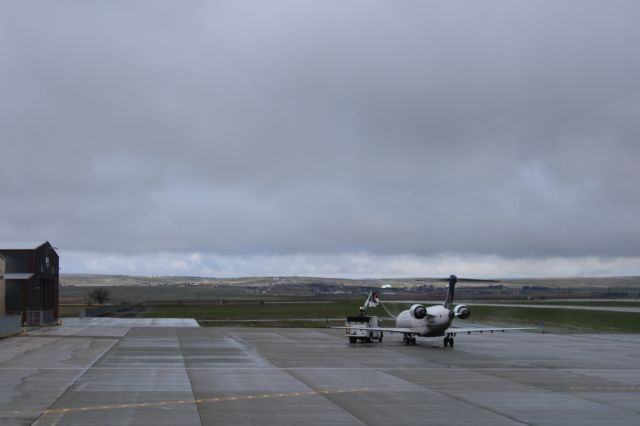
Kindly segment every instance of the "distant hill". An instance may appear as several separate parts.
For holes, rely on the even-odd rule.
[[[430,283],[428,278],[417,281],[413,278],[367,279],[351,279],[289,276],[281,277],[256,277],[222,278],[179,276],[139,276],[117,275],[71,274],[60,274],[60,283],[64,286],[199,286],[227,286],[250,287],[293,285],[328,285],[368,287],[378,288],[384,285],[389,285],[393,288],[409,288],[423,286],[444,287],[446,283],[436,282]],[[565,288],[640,288],[640,276],[628,277],[579,277],[557,278],[523,279],[502,279],[500,285],[513,288],[532,287]],[[459,283],[459,287],[479,287],[488,285],[484,283]]]

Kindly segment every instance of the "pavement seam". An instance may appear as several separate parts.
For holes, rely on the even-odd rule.
[[[540,390],[541,392],[553,394],[560,394],[577,399],[599,404],[611,409],[620,410],[636,414],[639,413],[636,411],[607,404],[600,401],[595,401],[584,396],[573,393],[558,392],[531,384],[519,382],[513,379],[497,376],[484,372],[473,369],[469,369],[470,371],[474,371],[475,373],[502,380],[508,381],[516,384],[522,386]],[[536,366],[536,370],[545,369],[550,371],[557,370],[564,370],[561,368],[551,368],[540,366]],[[572,372],[571,374],[581,377],[594,378],[589,376],[585,376]],[[600,379],[610,382],[613,381],[606,379]]]
[[[81,372],[76,376],[74,380],[70,383],[68,387],[62,391],[54,401],[37,417],[36,417],[32,423],[32,426],[46,425],[46,419],[49,414],[49,408],[55,405],[91,368],[94,365],[107,355],[110,351],[124,336],[115,339],[104,351],[101,356],[97,358]],[[64,414],[64,411],[59,417],[54,424],[61,420],[61,419]],[[126,336],[129,332],[124,335]]]
[[[185,357],[183,349],[183,340],[180,333],[178,328],[174,328],[178,342],[179,347],[181,356],[182,356],[183,368],[187,377],[189,381],[189,387],[191,391],[192,398],[194,402],[197,414],[201,425],[204,425],[202,416],[200,408],[199,409],[200,404],[196,402],[197,400],[193,388],[193,383],[191,377],[190,371],[187,367],[187,363]]]
[[[257,348],[252,345],[248,342],[244,340],[236,334],[232,332],[230,332],[231,337],[245,347],[249,349],[266,362],[285,374],[291,377],[302,385],[315,395],[320,396],[332,405],[337,407],[346,414],[364,425],[368,424],[366,422],[345,408],[328,397],[330,393],[327,391],[318,391],[302,380],[287,369],[282,367],[279,367],[266,359],[265,357],[261,356]],[[286,340],[291,340],[296,343],[298,343],[296,340],[288,338]],[[340,391],[336,393],[344,393]]]
[[[516,417],[511,415],[506,414],[496,410],[492,409],[480,404],[472,402],[463,398],[449,393],[444,391],[434,390],[430,388],[429,389],[448,398],[452,399],[457,400],[467,405],[478,408],[509,419],[523,425],[531,425],[531,424]]]
[[[317,392],[316,394],[320,396],[328,402],[335,406],[339,408],[347,414],[358,421],[363,425],[367,425],[366,421],[354,413],[353,413],[341,404],[336,400],[330,397],[336,393],[332,392]],[[300,378],[285,369],[281,370],[301,383],[307,388],[312,389],[309,385]],[[363,388],[368,391],[368,388]],[[337,393],[342,393],[341,391]]]
[[[516,422],[523,425],[529,425],[531,424],[512,416],[501,412],[467,400],[445,391],[426,386],[424,383],[417,383],[409,381],[404,378],[391,373],[391,371],[397,371],[394,369],[388,369],[384,368],[379,371],[406,382],[413,385],[423,388],[429,391],[442,396],[446,398],[455,400],[467,405],[489,412]],[[442,368],[453,369],[464,371],[465,369],[449,365],[443,364]],[[497,378],[492,376],[490,377]]]

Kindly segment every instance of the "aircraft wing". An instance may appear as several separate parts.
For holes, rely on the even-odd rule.
[[[499,331],[504,332],[504,331],[523,330],[534,330],[538,328],[532,327],[504,327],[482,328],[463,328],[451,327],[446,330],[446,333],[468,333],[466,334],[477,333],[489,332],[491,333]]]
[[[392,333],[399,333],[416,334],[420,333],[415,330],[410,329],[412,328],[403,328],[381,327],[356,327],[336,326],[332,326],[328,328],[335,329],[343,329],[352,328],[360,330],[373,331],[378,331]]]

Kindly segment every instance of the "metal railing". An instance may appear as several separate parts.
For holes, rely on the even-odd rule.
[[[121,305],[105,306],[90,308],[86,308],[81,310],[79,315],[81,318],[88,317],[98,317],[113,313],[126,311],[130,309],[130,306],[127,304],[119,304]]]
[[[7,313],[9,317],[9,315],[16,315],[20,317],[23,321],[23,325],[28,326],[32,326],[49,325],[56,324],[56,320],[54,318],[53,311],[49,310],[44,311],[36,310],[27,310],[25,311],[12,311]]]
[[[33,311],[27,310],[25,318],[25,325],[32,326],[52,324],[54,323],[53,315],[53,311]]]
[[[8,315],[6,316],[0,316],[0,337],[10,336],[12,335],[19,334],[22,330],[22,320],[21,315]]]

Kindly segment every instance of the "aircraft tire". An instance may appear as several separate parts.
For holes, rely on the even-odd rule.
[[[349,337],[349,343],[353,344],[357,343],[357,338],[355,337]]]
[[[449,340],[449,344],[451,348],[452,347],[454,346],[454,340],[452,336]]]

